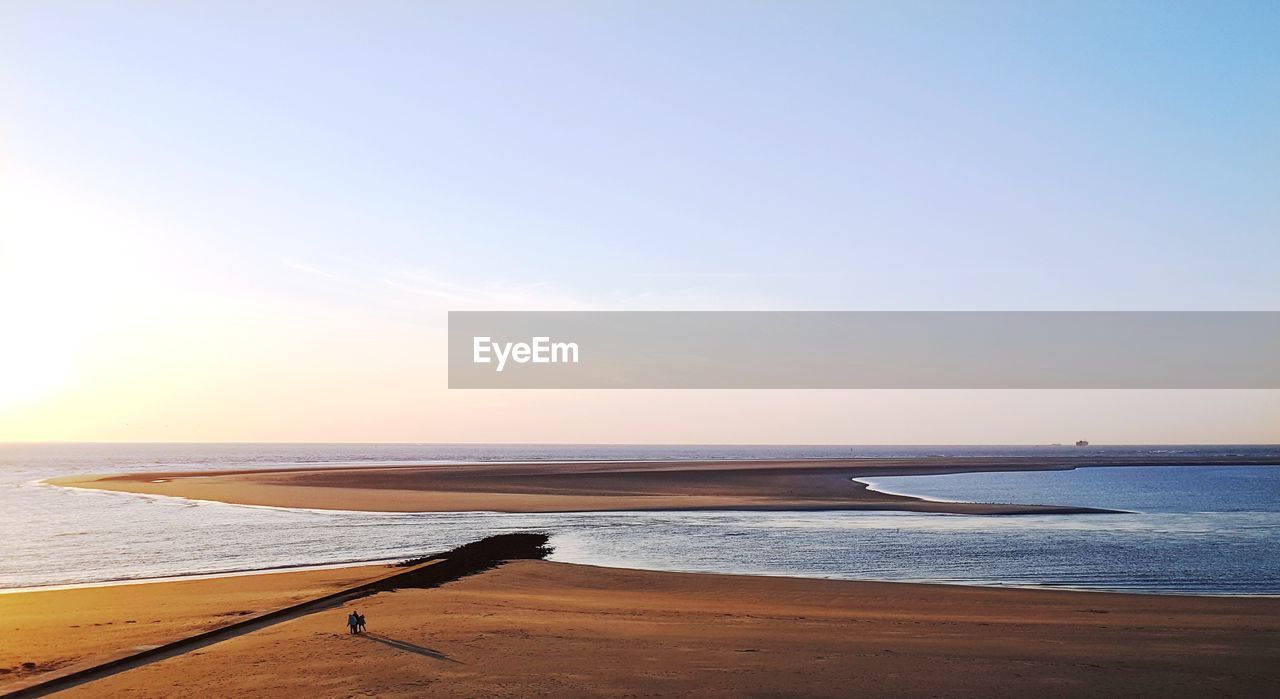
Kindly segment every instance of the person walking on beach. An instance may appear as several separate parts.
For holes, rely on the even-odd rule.
[[[365,630],[365,618],[363,614],[356,612],[357,632],[362,634]]]
[[[349,630],[349,634],[356,634],[359,630],[359,616],[353,611],[347,616],[347,623]]]

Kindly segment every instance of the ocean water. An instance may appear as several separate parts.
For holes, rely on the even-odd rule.
[[[953,474],[930,476],[880,477],[857,479],[877,490],[940,500],[995,503],[1020,502],[1059,505],[1081,505],[1154,514],[1278,513],[1280,509],[1280,468],[1266,467],[1206,466],[1192,468],[1179,466],[1108,467],[1058,471]]]
[[[297,464],[447,463],[492,460],[862,457],[883,456],[1003,456],[1129,454],[1276,455],[1280,447],[1238,446],[1214,447],[740,447],[385,445],[0,445],[0,520],[7,554],[0,557],[0,589],[124,580],[395,559],[438,551],[492,533],[535,529],[551,533],[557,561],[668,570],[1200,594],[1280,594],[1280,467],[1135,467],[1049,472],[865,478],[874,488],[939,499],[1082,505],[1127,510],[1124,514],[997,517],[903,513],[650,512],[516,515],[493,513],[363,513],[252,507],[43,486],[39,480],[68,473],[108,473],[172,468],[219,470]]]

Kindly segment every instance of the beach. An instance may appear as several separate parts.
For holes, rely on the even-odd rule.
[[[178,497],[247,505],[388,512],[560,512],[676,510],[872,510],[997,515],[1107,512],[1103,509],[1029,504],[940,502],[874,491],[854,480],[860,476],[918,475],[1017,470],[1046,470],[1114,466],[1177,465],[1277,465],[1280,459],[1251,457],[1158,456],[1048,457],[920,457],[843,459],[493,462],[483,463],[340,467],[296,467],[271,469],[210,471],[159,471],[101,475],[79,475],[49,479],[52,485]]]
[[[1280,599],[1274,597],[1163,595],[789,577],[663,571],[522,558],[449,570],[442,559],[403,567],[373,565],[0,594],[5,633],[0,643],[0,693],[50,680],[61,696],[638,696],[1008,696],[1152,696],[1269,695],[1280,690]],[[533,513],[622,510],[895,510],[976,515],[1103,513],[1099,508],[935,501],[869,490],[857,477],[1138,466],[1272,463],[1274,456],[912,457],[841,459],[566,460],[171,470],[44,478],[50,485],[160,496],[125,500],[179,503],[169,497],[280,507],[384,512],[459,512],[469,507]],[[345,615],[356,608],[368,619],[368,634],[347,634]],[[780,546],[816,544],[783,536],[757,554],[784,559]],[[919,534],[900,545],[925,547],[928,534]],[[198,510],[221,505],[187,503]]]
[[[216,628],[258,614],[341,590],[386,573],[386,566],[361,566],[267,574],[15,592],[0,594],[0,619],[4,619],[0,641],[0,692],[52,672],[62,672],[103,661],[175,639]]]
[[[433,588],[381,592],[342,607],[313,613],[70,689],[63,696],[549,696],[792,696],[920,696],[1267,695],[1280,687],[1280,600],[1270,598],[1182,597],[654,572],[519,560]],[[0,595],[5,621],[0,667],[64,668],[222,624],[249,611],[260,611],[384,575],[387,567],[369,567]],[[368,635],[350,636],[343,626],[348,607],[358,609],[368,618]]]

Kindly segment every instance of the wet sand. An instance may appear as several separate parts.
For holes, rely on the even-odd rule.
[[[55,478],[47,481],[54,485],[162,495],[244,504],[322,509],[410,512],[449,511],[550,512],[707,509],[760,510],[888,510],[977,514],[1105,513],[1097,509],[1021,504],[981,504],[938,502],[871,491],[854,477],[1020,470],[1056,470],[1083,467],[1165,465],[1280,465],[1280,461],[1225,457],[1185,459],[1166,457],[1093,458],[993,457],[885,458],[769,461],[717,460],[634,462],[555,462],[296,468],[211,472],[173,471]]]
[[[1274,695],[1280,688],[1280,600],[1135,595],[650,572],[533,561],[518,561],[438,587],[378,593],[355,604],[369,619],[369,635],[350,637],[343,627],[346,610],[332,608],[71,689],[63,696],[245,696],[249,697],[336,696],[773,696],[1151,696]],[[90,639],[80,630],[97,623],[127,619],[197,628],[217,622],[217,609],[260,608],[292,597],[293,579],[300,593],[326,590],[337,570],[0,596],[5,608],[4,663],[17,656],[42,664],[156,639],[114,629]],[[367,574],[350,570],[352,581]]]

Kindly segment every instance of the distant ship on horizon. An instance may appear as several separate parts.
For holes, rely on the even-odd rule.
[[[1089,446],[1089,442],[1086,440],[1079,440],[1075,442],[1075,446],[1080,447],[1082,447]]]

